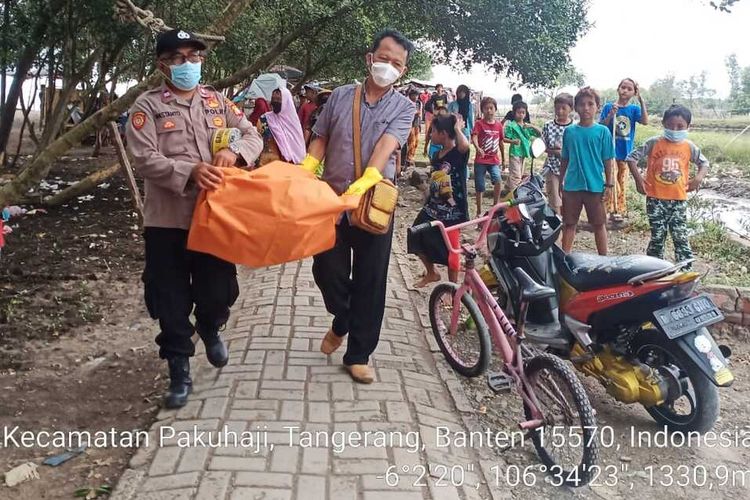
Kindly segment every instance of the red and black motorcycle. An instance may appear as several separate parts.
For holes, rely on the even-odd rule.
[[[677,264],[644,255],[609,257],[579,253],[565,254],[555,243],[562,228],[562,220],[549,206],[543,193],[541,176],[534,175],[514,192],[516,198],[533,197],[534,201],[510,209],[493,222],[488,241],[491,257],[483,276],[488,285],[495,285],[500,306],[525,322],[525,340],[570,360],[580,371],[599,380],[610,395],[625,403],[640,403],[657,422],[675,432],[706,431],[712,428],[719,414],[718,387],[728,387],[734,379],[726,361],[731,351],[725,346],[718,346],[706,327],[722,320],[724,316],[708,296],[696,292],[700,275],[683,269],[687,262]]]

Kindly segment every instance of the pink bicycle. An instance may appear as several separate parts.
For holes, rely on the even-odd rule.
[[[478,247],[485,244],[490,223],[499,211],[507,218],[519,217],[528,200],[522,199],[497,204],[483,217],[446,228],[439,220],[409,228],[414,232],[439,230],[449,251],[464,256],[465,276],[462,284],[442,283],[433,288],[429,303],[429,314],[433,333],[441,350],[449,364],[463,376],[474,377],[483,374],[490,364],[491,341],[503,362],[502,371],[488,374],[488,383],[495,392],[509,391],[514,388],[521,398],[526,420],[518,423],[520,430],[527,431],[544,466],[544,471],[553,476],[553,484],[577,487],[587,484],[596,473],[598,456],[596,423],[593,409],[583,386],[572,369],[562,359],[547,353],[536,353],[524,345],[524,323],[529,303],[556,294],[554,289],[537,284],[520,267],[513,270],[521,287],[521,305],[515,328],[507,318],[475,268]],[[447,233],[481,225],[481,231],[475,243],[453,247]]]

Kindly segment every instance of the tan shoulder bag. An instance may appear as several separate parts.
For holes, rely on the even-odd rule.
[[[374,234],[384,234],[389,231],[398,200],[398,189],[389,179],[383,179],[365,193],[362,197],[359,205],[351,214],[350,221],[354,226]],[[362,85],[358,85],[355,91],[353,107],[353,141],[355,173],[357,180],[362,176],[361,151],[361,117]]]

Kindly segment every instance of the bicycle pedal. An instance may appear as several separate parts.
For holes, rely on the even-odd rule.
[[[513,388],[514,384],[514,380],[508,375],[502,372],[488,372],[487,377],[487,381],[489,388],[496,393],[505,392],[509,392]]]

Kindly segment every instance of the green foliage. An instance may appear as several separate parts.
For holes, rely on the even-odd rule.
[[[691,195],[688,199],[688,224],[691,234],[691,246],[695,254],[701,261],[710,263],[711,271],[703,282],[740,286],[746,286],[750,277],[746,266],[750,259],[750,248],[734,239],[729,231],[719,220],[713,202]],[[629,232],[643,233],[644,249],[649,237],[650,228],[645,207],[645,197],[637,192],[631,178],[627,194],[627,201],[629,216]],[[671,241],[668,240],[665,256],[669,256],[671,251]]]
[[[437,53],[455,64],[468,68],[474,63],[484,63],[499,74],[505,74],[512,79],[520,80],[530,87],[553,87],[556,78],[570,66],[569,51],[590,26],[586,18],[589,3],[584,0],[457,0],[439,6],[431,2],[407,2],[400,5],[425,4],[423,23],[429,27],[429,39],[436,43]]]
[[[651,112],[660,114],[671,105],[679,100],[682,96],[680,87],[674,75],[669,75],[664,78],[655,81],[643,94],[644,99],[648,106]]]
[[[735,54],[731,54],[725,61],[730,82],[730,89],[729,102],[734,113],[746,113],[750,112],[750,66],[746,67],[741,67]]]
[[[712,164],[723,163],[735,164],[744,168],[750,173],[750,131],[736,138],[737,132],[730,132],[702,130],[690,130],[690,140],[700,147],[703,153]],[[649,126],[637,125],[636,130],[635,145],[639,146],[649,138],[664,134],[661,125],[661,117],[653,113]]]
[[[317,26],[311,33],[293,44],[284,54],[280,60],[284,63],[298,68],[305,73],[304,80],[323,80],[338,83],[346,83],[355,79],[362,80],[366,75],[365,54],[370,51],[373,38],[381,30],[387,27],[396,27],[413,41],[423,37],[425,32],[423,23],[417,21],[416,11],[401,6],[397,2],[380,1],[366,4],[336,22]],[[408,77],[419,78],[428,76],[431,68],[431,60],[429,54],[421,49],[413,53],[409,65]]]
[[[545,2],[534,0],[461,0],[448,4],[451,15],[427,1],[365,0],[259,0],[252,3],[235,21],[224,42],[215,47],[205,65],[205,80],[210,81],[225,77],[250,64],[277,43],[279,39],[304,26],[310,27],[283,52],[276,62],[297,67],[314,79],[345,81],[363,77],[365,72],[364,56],[375,33],[386,27],[398,28],[422,47],[412,60],[410,77],[425,77],[433,60],[453,60],[466,65],[481,62],[533,85],[550,84],[569,68],[568,51],[587,28],[585,0],[556,0]],[[38,52],[39,64],[51,53],[55,56],[55,66],[59,72],[76,72],[94,49],[99,49],[109,75],[117,73],[119,78],[140,80],[152,70],[154,36],[135,23],[124,24],[114,18],[114,0],[72,0],[54,3],[61,10],[47,22],[42,19],[51,6],[46,0],[11,1],[10,24],[3,27],[8,61],[15,61],[19,49],[32,42],[34,27],[43,26],[48,39]],[[195,31],[207,27],[221,12],[230,0],[140,0],[135,3],[147,8],[168,25]],[[95,68],[82,78],[84,87],[94,85],[97,77]]]
[[[224,33],[227,39],[208,52],[202,81],[226,80],[224,86],[244,83],[275,64],[286,64],[303,70],[305,80],[315,79],[343,83],[366,76],[365,55],[375,34],[383,28],[396,28],[418,43],[420,49],[413,57],[409,77],[428,76],[433,61],[447,61],[466,66],[483,63],[532,87],[549,86],[566,78],[565,72],[570,69],[569,51],[589,26],[586,17],[588,0],[455,0],[439,6],[425,0],[256,0],[242,4],[247,6]],[[83,89],[82,100],[87,114],[93,111],[92,103],[101,91],[114,89],[117,83],[134,80],[142,83],[154,68],[154,33],[136,23],[119,21],[115,16],[115,0],[18,0],[2,4],[11,8],[9,26],[3,26],[3,54],[11,61],[10,66],[34,56],[33,68],[45,68],[53,81],[62,77],[63,87],[61,103],[50,116],[41,139],[42,149],[53,141],[64,119],[64,103],[78,89]],[[236,6],[237,0],[135,0],[136,4],[150,11],[169,26],[199,32],[214,27],[227,7]],[[5,145],[10,128],[7,118],[2,124],[0,144]]]
[[[738,286],[746,286],[750,278],[747,265],[750,260],[750,247],[744,245],[732,238],[725,226],[719,222],[707,221],[701,225],[701,230],[691,238],[691,245],[695,253],[704,260],[711,263],[712,271],[704,281],[710,283]]]
[[[641,87],[641,93],[647,105],[650,114],[660,115],[671,105],[675,103],[685,104],[694,111],[701,109],[716,109],[718,100],[714,98],[716,91],[707,86],[707,72],[703,71],[698,74],[692,75],[685,80],[677,80],[675,76],[670,74],[653,82],[649,88]],[[606,89],[598,89],[602,97],[602,103],[617,101],[618,96],[616,87]]]

